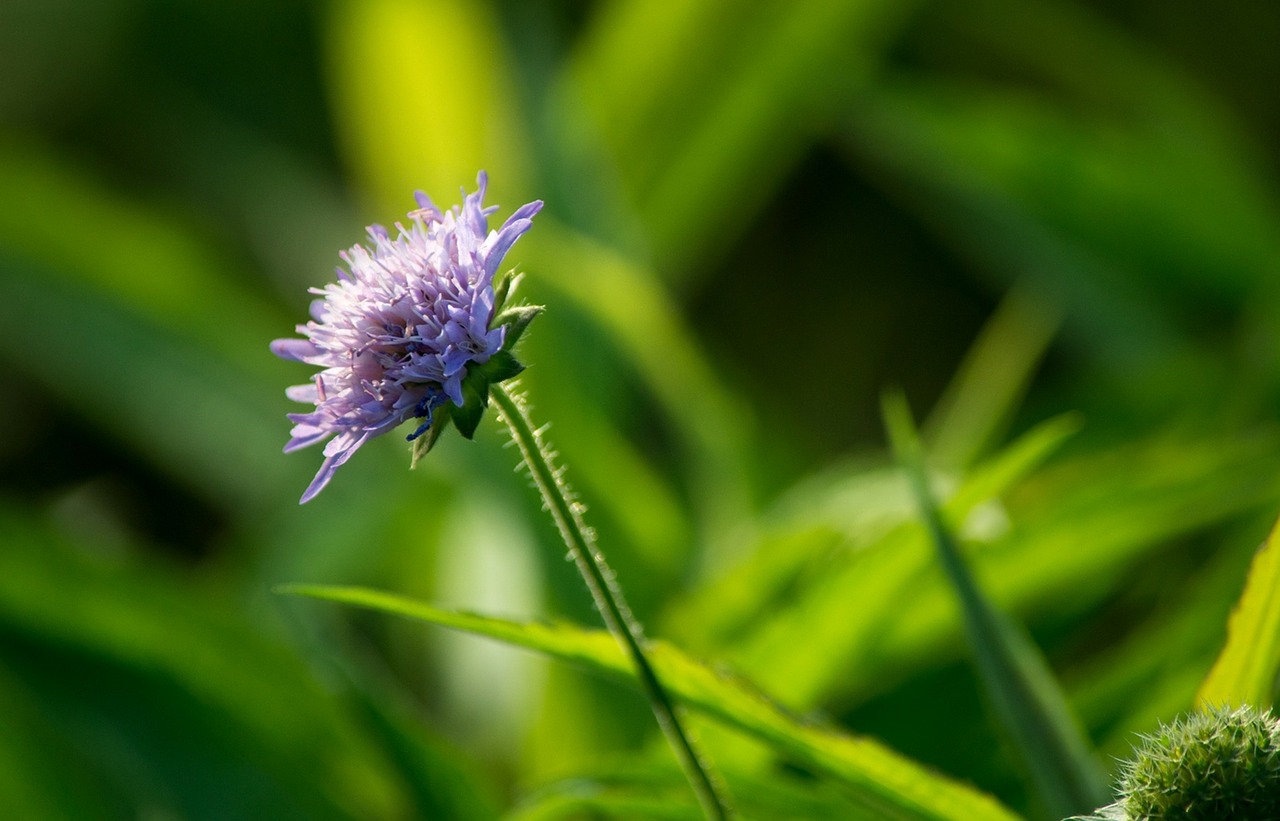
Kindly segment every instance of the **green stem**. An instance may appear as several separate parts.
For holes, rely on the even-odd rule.
[[[607,627],[633,662],[641,687],[667,740],[671,746],[691,785],[707,818],[723,821],[732,817],[731,807],[680,722],[675,704],[659,680],[645,653],[646,642],[640,625],[630,612],[612,571],[596,544],[593,531],[585,525],[582,517],[583,507],[574,500],[559,471],[552,466],[550,451],[527,415],[522,398],[512,395],[500,384],[493,384],[490,394],[520,451],[524,461],[582,576]]]

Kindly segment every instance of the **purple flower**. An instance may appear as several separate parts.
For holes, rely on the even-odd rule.
[[[311,306],[312,320],[296,328],[306,339],[279,339],[270,346],[275,355],[323,368],[310,383],[288,388],[288,398],[316,405],[313,412],[288,415],[294,425],[285,453],[327,440],[324,463],[300,500],[305,504],[322,490],[342,464],[367,441],[411,419],[425,419],[409,440],[429,430],[435,409],[450,402],[459,407],[464,404],[462,385],[473,362],[481,366],[502,349],[509,333],[506,326],[491,327],[495,309],[494,274],[511,245],[530,228],[542,201],[521,206],[497,231],[489,231],[486,218],[497,209],[482,205],[488,177],[480,172],[477,193],[465,196],[464,204],[442,213],[422,191],[415,195],[420,208],[408,214],[409,226],[396,223],[395,237],[379,224],[368,227],[370,248],[359,244],[340,254],[348,269],[337,271],[338,281],[310,291],[320,296]]]

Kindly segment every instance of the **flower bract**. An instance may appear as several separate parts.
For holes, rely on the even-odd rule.
[[[476,192],[465,196],[463,204],[443,212],[421,191],[416,195],[418,208],[407,215],[407,224],[396,223],[394,234],[378,224],[368,227],[368,245],[356,245],[340,254],[346,267],[337,269],[337,281],[310,291],[319,297],[311,304],[311,321],[296,328],[303,338],[276,339],[270,349],[280,357],[321,367],[310,383],[288,388],[288,398],[316,406],[311,412],[288,415],[294,425],[285,453],[325,441],[323,464],[300,501],[307,502],[324,488],[334,474],[365,442],[412,419],[422,420],[409,439],[439,430],[442,409],[458,414],[458,426],[469,437],[487,400],[487,386],[520,371],[509,349],[535,309],[500,312],[511,280],[500,280],[495,294],[495,274],[507,251],[529,228],[542,203],[536,200],[516,210],[497,230],[489,231],[488,218],[497,208],[482,205],[488,178],[481,172]]]

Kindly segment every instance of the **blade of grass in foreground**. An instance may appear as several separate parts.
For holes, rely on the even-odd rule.
[[[894,452],[908,479],[946,575],[961,602],[967,636],[981,680],[1001,724],[1015,746],[1046,809],[1055,819],[1087,811],[1107,803],[1106,784],[1088,745],[1043,657],[1024,633],[986,599],[969,570],[928,488],[919,440],[904,397],[896,392],[884,398],[884,417]]]
[[[1252,562],[1243,593],[1230,619],[1226,644],[1197,694],[1199,707],[1251,705],[1262,709],[1272,706],[1280,667],[1280,522]]]
[[[838,781],[859,800],[877,809],[881,818],[908,821],[1018,821],[1019,817],[990,797],[921,766],[874,741],[841,734],[790,715],[741,680],[713,670],[661,640],[648,643],[650,660],[669,691],[689,707],[770,744],[779,752]],[[631,680],[636,676],[632,665],[609,633],[565,624],[524,623],[440,609],[425,603],[370,589],[339,586],[285,585],[276,591],[340,602],[407,617],[533,649],[556,658]]]
[[[1047,298],[1040,295],[1024,280],[1011,288],[966,355],[958,372],[924,428],[924,437],[930,452],[940,464],[957,468],[969,468],[1004,431],[1062,322],[1062,311]]]
[[[636,758],[609,763],[605,761],[540,784],[521,796],[501,821],[559,821],[563,819],[602,818],[625,818],[630,820],[693,821],[699,817],[696,806],[689,800],[681,771],[642,753]],[[726,770],[734,789],[735,800],[745,819],[837,819],[841,821],[886,821],[884,814],[868,809],[831,782],[798,775],[794,777],[778,772],[774,767]]]

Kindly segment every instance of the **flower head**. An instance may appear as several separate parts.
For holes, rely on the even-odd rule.
[[[394,236],[379,224],[368,227],[369,248],[359,244],[340,254],[347,267],[337,269],[337,281],[310,291],[320,297],[311,305],[312,320],[296,328],[304,338],[277,339],[270,347],[277,356],[321,367],[311,383],[288,388],[288,398],[316,405],[313,412],[288,415],[294,425],[285,453],[327,440],[324,463],[300,501],[307,502],[322,490],[342,464],[367,441],[411,419],[424,420],[409,437],[411,441],[431,431],[430,442],[450,417],[469,438],[487,401],[488,386],[521,370],[509,350],[537,309],[501,309],[514,281],[510,274],[495,281],[495,272],[513,243],[530,228],[543,203],[534,200],[517,210],[496,231],[489,231],[486,218],[497,209],[482,204],[488,178],[480,172],[477,192],[465,196],[463,205],[442,213],[423,192],[417,192],[418,209],[408,213],[409,226],[396,222]]]

